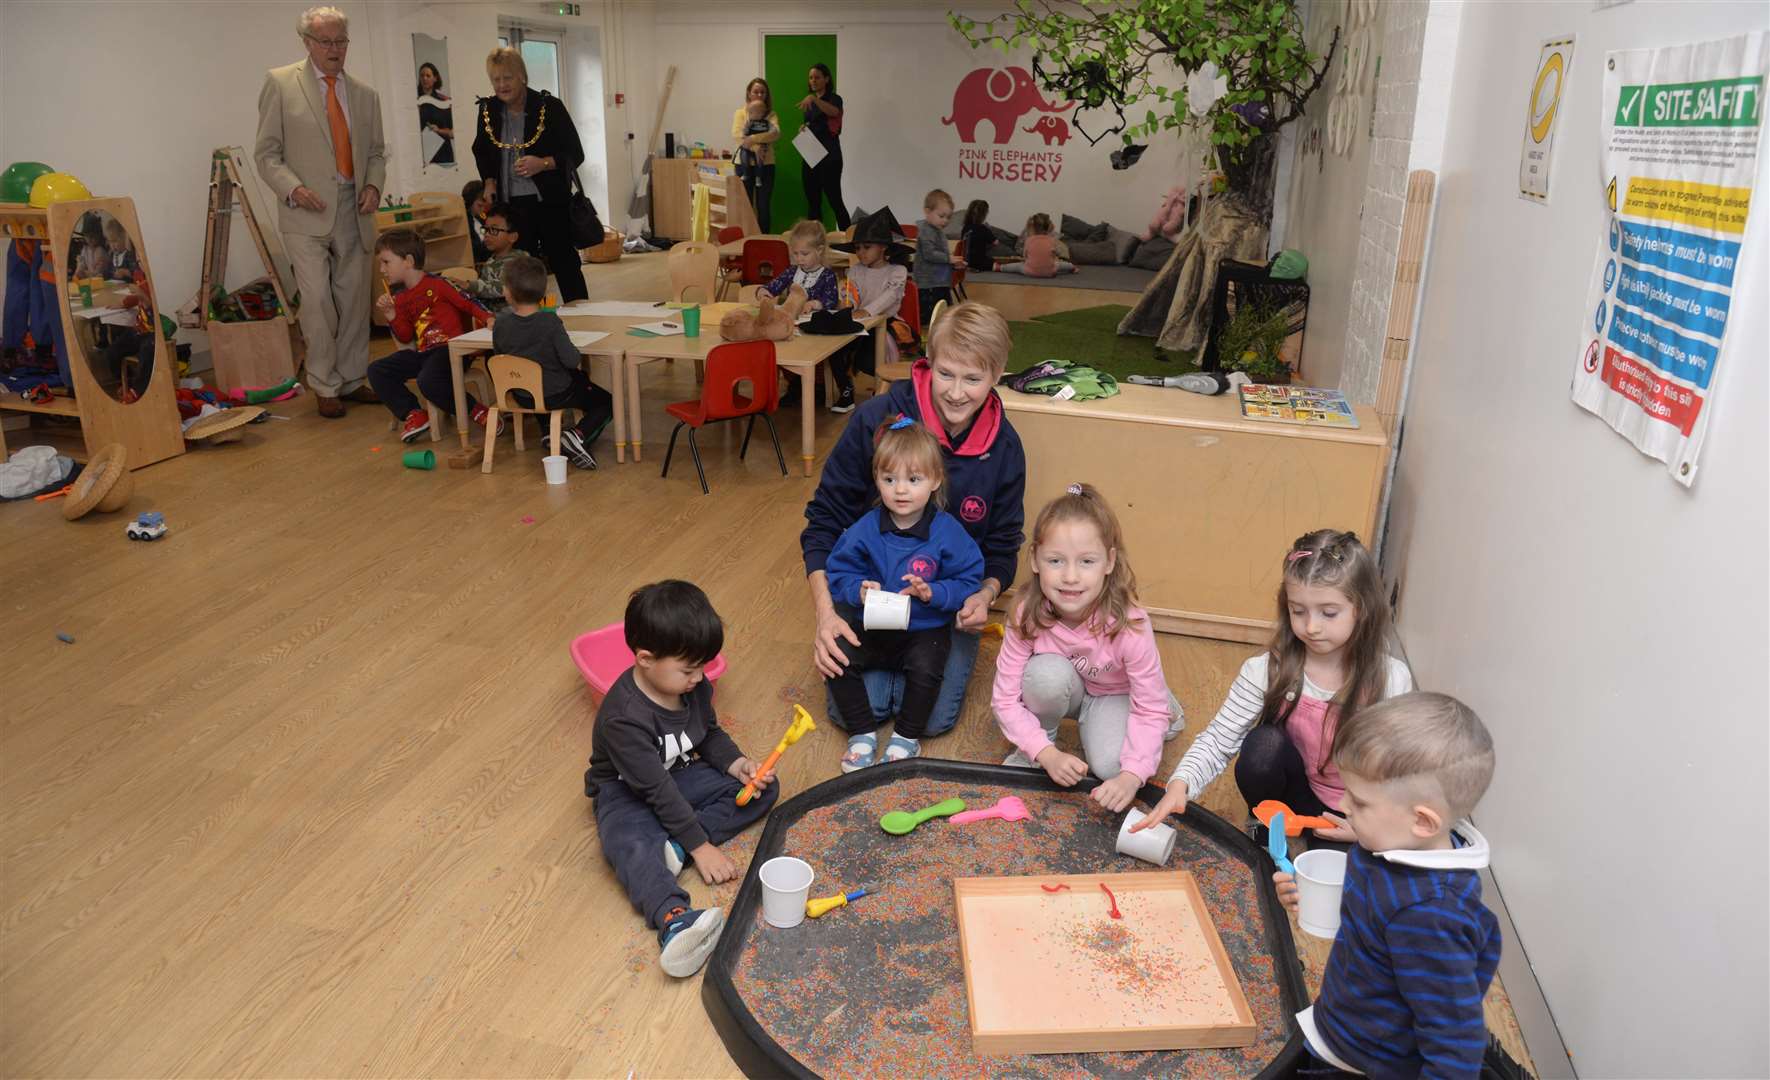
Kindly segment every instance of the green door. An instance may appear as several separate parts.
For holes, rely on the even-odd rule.
[[[765,37],[765,63],[764,78],[768,81],[781,128],[781,137],[776,146],[777,167],[771,207],[773,230],[782,233],[807,216],[808,206],[804,191],[801,156],[791,142],[803,125],[803,115],[795,105],[809,93],[807,74],[814,63],[822,62],[830,69],[836,92],[841,93],[836,62],[837,39],[835,34],[771,35]],[[825,227],[834,229],[836,220],[827,200],[823,209]]]

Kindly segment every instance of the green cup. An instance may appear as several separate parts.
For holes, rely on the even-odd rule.
[[[83,282],[79,288],[80,297],[84,308],[91,308],[93,305],[93,290],[91,284]]]
[[[698,337],[700,332],[700,319],[701,313],[699,305],[683,308],[682,315],[685,337],[694,338]]]
[[[402,459],[405,467],[412,469],[427,470],[434,470],[436,462],[435,453],[431,450],[425,450],[409,451],[404,453]]]

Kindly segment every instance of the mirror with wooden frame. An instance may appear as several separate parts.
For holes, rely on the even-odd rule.
[[[77,353],[95,382],[122,405],[138,401],[152,382],[158,349],[159,325],[151,287],[143,265],[140,240],[122,220],[105,209],[93,209],[82,213],[68,242],[66,291],[74,329],[69,351]]]

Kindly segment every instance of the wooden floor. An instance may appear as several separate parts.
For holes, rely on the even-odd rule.
[[[57,503],[0,506],[8,564],[0,638],[8,678],[0,697],[0,1076],[736,1076],[701,1007],[698,979],[674,981],[657,969],[655,939],[631,910],[600,853],[582,786],[592,716],[587,691],[565,650],[573,635],[618,619],[633,586],[668,576],[700,582],[726,620],[729,673],[720,685],[721,716],[747,750],[766,753],[800,699],[822,720],[820,684],[810,660],[811,611],[795,543],[813,480],[781,476],[765,446],[740,463],[730,434],[706,438],[711,497],[701,495],[687,460],[661,481],[656,460],[575,473],[564,489],[543,485],[538,449],[501,451],[496,472],[403,470],[385,409],[355,406],[344,421],[319,420],[309,400],[274,410],[294,418],[251,427],[244,443],[199,450],[139,472],[130,512],[163,510],[171,532],[156,544],[127,542],[122,514],[64,522]],[[1164,636],[1165,670],[1190,719],[1187,736],[1168,746],[1164,771],[1214,712],[1247,647]],[[1008,750],[987,714],[987,672],[976,679],[958,731],[927,745],[938,756],[990,762]],[[837,774],[838,734],[823,726],[788,753],[779,771],[788,794]],[[599,295],[646,295],[662,269],[658,257],[625,260],[592,280]],[[662,433],[662,402],[693,397],[692,370],[654,365],[645,385],[647,415]],[[1203,801],[1237,822],[1246,813],[1227,777]],[[708,889],[687,874],[697,904],[729,902],[736,886]],[[820,456],[844,422],[825,413],[818,426]],[[1312,981],[1327,949],[1305,947]]]

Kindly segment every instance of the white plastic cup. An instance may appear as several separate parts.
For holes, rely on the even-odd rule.
[[[1164,823],[1153,825],[1145,830],[1133,834],[1130,830],[1132,825],[1146,817],[1148,812],[1133,807],[1122,824],[1118,834],[1116,849],[1120,854],[1125,854],[1159,866],[1166,864],[1176,843],[1177,833],[1173,827]]]
[[[1296,872],[1294,877],[1299,890],[1298,922],[1302,929],[1319,938],[1334,939],[1341,921],[1340,913],[1347,861],[1346,852],[1328,849],[1317,849],[1302,853],[1293,860]]]
[[[759,876],[763,889],[763,916],[769,925],[779,928],[793,928],[803,922],[806,916],[806,903],[815,874],[809,864],[797,858],[784,856],[770,859],[761,868]]]
[[[555,456],[545,456],[542,460],[545,472],[546,482],[550,485],[564,485],[567,481],[567,459],[563,456],[553,455]]]
[[[904,594],[880,590],[867,591],[863,605],[863,628],[869,630],[902,630],[908,628],[910,616],[910,597]]]

